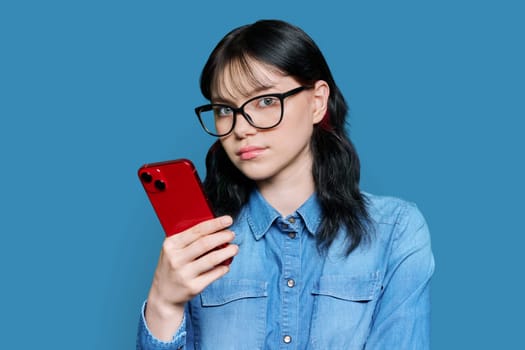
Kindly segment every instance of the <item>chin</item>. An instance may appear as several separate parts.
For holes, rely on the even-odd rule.
[[[266,169],[262,166],[258,166],[257,164],[246,164],[240,163],[242,164],[236,164],[237,168],[248,178],[253,181],[257,182],[266,180],[272,177],[272,173],[270,169]]]

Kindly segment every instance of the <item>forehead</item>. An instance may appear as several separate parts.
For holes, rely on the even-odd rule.
[[[217,72],[212,87],[212,100],[237,100],[243,98],[247,98],[252,96],[258,92],[271,88],[278,84],[285,74],[275,67],[267,64],[262,63],[254,59],[243,57],[231,61],[226,64],[223,69]]]

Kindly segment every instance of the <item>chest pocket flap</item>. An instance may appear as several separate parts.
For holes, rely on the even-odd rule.
[[[370,301],[375,299],[381,289],[380,272],[375,272],[373,273],[355,276],[341,275],[322,276],[314,285],[312,292],[315,295],[321,295],[333,297],[339,299],[360,302]]]
[[[266,297],[268,293],[267,290],[267,282],[263,281],[251,280],[246,279],[238,280],[227,279],[223,278],[209,285],[201,294],[201,300],[202,306],[218,306],[226,304],[236,300],[251,298],[255,298]]]

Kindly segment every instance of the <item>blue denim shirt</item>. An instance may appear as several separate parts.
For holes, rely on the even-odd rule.
[[[398,199],[365,194],[369,201],[369,211],[374,227],[371,243],[364,243],[348,256],[345,255],[345,239],[342,231],[325,254],[320,253],[316,245],[315,237],[321,218],[321,211],[315,195],[310,198],[293,214],[284,218],[255,191],[231,228],[236,234],[234,242],[239,245],[239,253],[234,259],[228,274],[210,285],[199,295],[189,302],[182,324],[171,342],[162,342],[152,337],[144,320],[144,308],[139,325],[137,349],[326,349],[423,350],[429,348],[430,298],[430,280],[434,270],[434,263],[427,224],[415,205]]]

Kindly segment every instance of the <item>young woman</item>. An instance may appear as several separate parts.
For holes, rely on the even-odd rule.
[[[210,55],[201,75],[201,91],[211,104],[196,108],[196,112],[205,131],[219,138],[207,154],[205,188],[218,216],[165,240],[148,298],[140,321],[137,344],[138,349],[416,349],[428,349],[430,313],[429,288],[434,265],[426,223],[414,205],[398,199],[365,194],[359,190],[360,167],[357,154],[345,132],[346,104],[318,47],[301,29],[281,21],[259,21],[236,29],[225,36]],[[219,264],[233,256],[230,267]],[[209,250],[226,243],[223,249]]]

